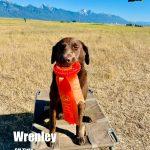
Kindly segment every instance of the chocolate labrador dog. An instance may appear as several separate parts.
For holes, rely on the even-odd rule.
[[[87,79],[87,73],[84,66],[84,62],[88,65],[90,60],[87,46],[82,42],[81,41],[71,37],[66,37],[59,41],[52,49],[51,63],[53,64],[55,62],[60,66],[67,67],[69,66],[76,61],[78,61],[81,65],[81,69],[78,74],[80,85],[85,101],[86,99],[88,90]],[[50,88],[50,100],[51,98],[50,105],[50,133],[54,133],[56,130],[56,118],[59,119],[63,118],[62,107],[60,98],[56,81],[56,77],[54,73],[53,71],[53,73],[52,82]],[[83,122],[83,118],[85,107],[85,103],[81,102],[80,101],[78,105],[79,121],[79,125],[76,126],[76,140],[79,145],[83,145],[85,142],[85,127]]]

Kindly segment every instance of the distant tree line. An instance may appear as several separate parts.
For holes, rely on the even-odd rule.
[[[126,26],[139,27],[144,27],[141,25],[136,24],[128,23],[130,24],[126,24]]]
[[[59,22],[63,23],[67,23],[74,22],[72,23],[78,22],[76,20],[68,21],[64,21],[62,20]]]

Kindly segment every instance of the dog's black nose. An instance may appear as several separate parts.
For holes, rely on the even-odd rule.
[[[65,62],[70,63],[72,60],[72,55],[68,54],[65,56],[64,57]]]
[[[67,63],[71,62],[72,61],[68,58],[65,59]]]

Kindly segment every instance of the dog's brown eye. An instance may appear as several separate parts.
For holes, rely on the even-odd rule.
[[[79,47],[77,44],[74,44],[73,47],[73,49],[77,50]]]

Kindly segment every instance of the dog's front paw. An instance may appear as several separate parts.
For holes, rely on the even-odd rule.
[[[51,148],[54,149],[55,143],[54,143],[50,141],[51,142],[46,142],[46,145]]]
[[[54,149],[55,143],[51,142],[48,143],[50,143],[50,147],[53,149]]]
[[[84,137],[78,137],[76,138],[78,146],[79,145],[84,145],[86,141],[85,135]]]

